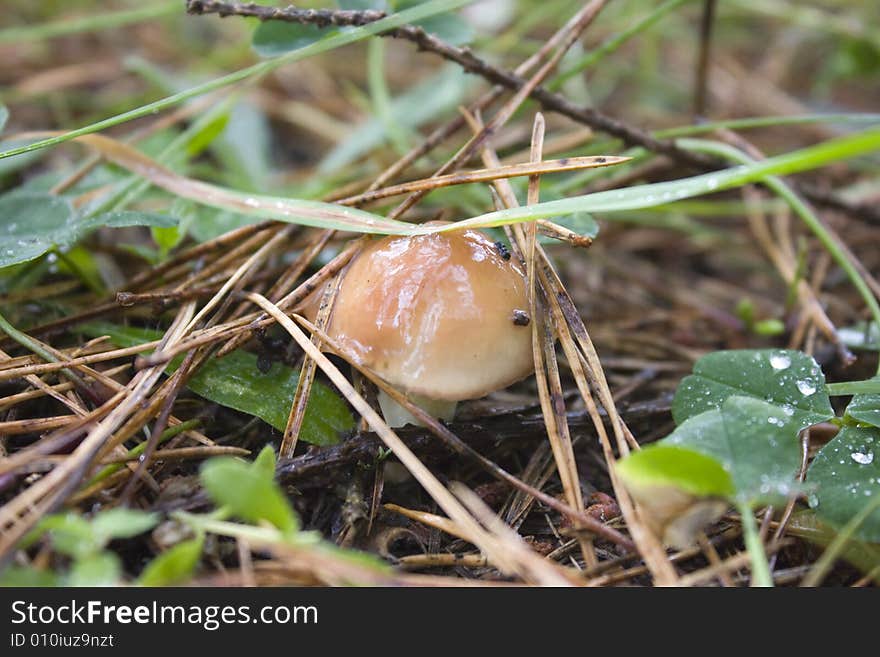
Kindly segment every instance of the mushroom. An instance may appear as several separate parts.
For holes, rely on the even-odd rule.
[[[527,289],[523,270],[501,243],[474,229],[404,237],[391,236],[370,241],[344,271],[326,333],[359,365],[366,365],[419,406],[439,418],[451,421],[458,401],[482,397],[528,376],[534,369],[529,323]],[[409,413],[380,390],[379,403],[386,420],[392,427],[417,422]],[[314,317],[321,297],[320,290],[305,303],[304,314]]]

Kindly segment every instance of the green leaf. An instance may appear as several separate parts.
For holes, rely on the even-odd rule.
[[[284,431],[292,404],[299,377],[298,371],[278,363],[273,363],[271,369],[265,374],[260,372],[257,366],[257,356],[248,352],[238,350],[220,359],[212,359],[193,376],[187,385],[193,392],[222,405],[259,417],[280,431]],[[326,386],[316,381],[313,385],[304,419],[300,438],[312,444],[327,445],[339,442],[340,434],[354,428],[354,421],[347,406],[338,395]]]
[[[28,261],[40,256],[57,244],[67,244],[70,240],[71,232],[70,223],[75,215],[72,205],[65,199],[47,194],[13,193],[0,197],[0,268]]]
[[[423,28],[426,32],[454,46],[461,46],[470,43],[474,40],[475,34],[474,30],[471,24],[456,14],[447,14],[432,17],[418,22],[417,24]]]
[[[795,487],[795,476],[801,463],[801,449],[798,435],[800,428],[798,421],[778,406],[752,397],[731,396],[722,403],[720,410],[711,410],[690,418],[683,423],[659,444],[680,446],[698,451],[717,460],[730,473],[735,489],[735,500],[750,504],[775,501],[790,495]]]
[[[854,396],[846,410],[846,415],[854,420],[868,424],[876,427],[880,427],[880,394],[865,394]]]
[[[716,520],[729,506],[728,500],[734,496],[734,485],[730,475],[716,459],[691,449],[661,444],[654,444],[630,455],[617,464],[617,472],[639,507],[640,515],[652,531],[667,545],[682,548],[692,545],[698,533],[706,525]]]
[[[229,115],[229,121],[219,139],[212,143],[211,148],[223,165],[224,177],[232,186],[255,191],[264,191],[268,188],[273,172],[272,150],[273,134],[269,121],[261,109],[253,104],[245,102],[238,102]]]
[[[234,515],[251,522],[266,520],[285,533],[293,533],[298,527],[298,521],[286,498],[271,476],[267,477],[264,464],[252,465],[238,459],[227,457],[215,457],[206,462],[201,469],[201,478],[204,488],[217,505],[228,508]]]
[[[880,493],[880,429],[873,427],[862,427],[844,426],[833,440],[824,446],[816,456],[808,471],[807,481],[817,487],[816,493],[810,496],[810,504],[821,518],[839,529],[856,515]],[[856,531],[856,537],[873,542],[880,542],[880,509],[875,509]]]
[[[130,347],[160,339],[164,333],[157,330],[118,325],[107,322],[91,322],[79,326],[78,330],[85,335],[91,337],[107,336],[112,343],[118,347]],[[165,370],[170,373],[174,371],[179,363]],[[144,354],[149,352],[145,349]]]
[[[474,37],[473,27],[468,22],[458,15],[453,13],[447,13],[433,16],[414,22],[414,24],[421,27],[428,33],[452,45],[458,46],[470,43]],[[423,4],[425,0],[398,0],[395,4],[396,10],[400,11]]]
[[[267,373],[261,373],[257,366],[257,356],[246,351],[238,350],[220,359],[210,359],[189,381],[186,386],[195,393],[214,402],[260,418],[280,431],[284,431],[298,382],[298,371],[275,362]],[[335,392],[319,381],[314,381],[300,436],[303,441],[318,445],[337,444],[340,434],[354,429],[354,421],[347,405]],[[113,343],[123,348],[159,339],[163,332],[103,323],[90,323],[79,328],[84,334],[94,337],[108,335]],[[166,372],[171,373],[180,365],[179,358],[166,367]]]
[[[115,227],[138,225],[173,225],[177,221],[166,215],[126,212],[105,214],[80,221],[70,202],[64,198],[43,193],[16,192],[0,196],[0,268],[28,261],[40,256],[55,246],[68,247],[91,231],[103,225]]]
[[[106,287],[100,263],[92,250],[77,245],[56,254],[57,260],[55,265],[60,273],[65,273],[75,277],[97,294],[103,296],[106,292]]]
[[[672,412],[677,424],[709,410],[718,409],[726,399],[734,395],[753,397],[779,406],[789,417],[786,422],[794,422],[799,429],[833,418],[834,413],[825,389],[824,375],[815,360],[803,352],[788,350],[733,350],[713,352],[699,359],[694,367],[694,374],[685,378],[678,387],[673,403]]]
[[[58,585],[58,577],[53,571],[46,570],[29,567],[9,566],[0,573],[0,587],[53,587]]]
[[[98,513],[91,522],[92,530],[97,541],[102,545],[113,539],[128,538],[134,537],[155,527],[159,519],[157,514],[137,510],[122,508],[114,508]]]
[[[253,468],[265,477],[269,479],[274,479],[276,460],[274,451],[271,446],[266,445],[261,451],[253,463]]]
[[[84,558],[101,550],[104,543],[98,539],[89,522],[76,513],[69,512],[47,516],[37,526],[36,533],[47,532],[55,549],[59,552],[75,558]]]
[[[672,486],[699,497],[714,496],[732,498],[735,492],[734,484],[728,471],[714,458],[698,451],[660,442],[650,445],[639,451],[632,453],[617,464],[617,471],[628,488],[635,488]]]
[[[171,586],[185,582],[192,574],[199,563],[204,541],[203,535],[181,542],[157,556],[147,565],[136,583],[142,586]]]
[[[44,517],[27,539],[28,544],[44,532],[48,532],[54,547],[57,551],[79,560],[97,554],[111,540],[119,538],[130,538],[150,529],[157,523],[158,517],[154,514],[136,510],[117,508],[98,513],[90,520],[72,512],[55,514]]]
[[[765,336],[775,336],[782,335],[785,331],[785,325],[781,320],[773,318],[756,321],[751,329],[758,335]]]
[[[293,50],[301,49],[339,31],[335,28],[320,28],[316,25],[292,23],[280,21],[267,21],[259,24],[252,36],[252,48],[260,57],[270,58],[278,56]]]
[[[199,130],[193,135],[186,145],[186,153],[190,158],[194,158],[200,154],[218,138],[226,128],[231,116],[227,111],[219,114],[209,121]]]
[[[177,226],[169,227],[151,227],[151,236],[159,248],[160,259],[164,259],[170,252],[175,247],[184,239],[185,233]]]
[[[118,556],[109,552],[99,552],[76,560],[65,579],[65,586],[78,587],[113,586],[119,583],[121,572],[121,567]]]

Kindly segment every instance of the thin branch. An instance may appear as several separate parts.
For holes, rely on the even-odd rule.
[[[352,10],[302,9],[291,6],[280,8],[257,5],[253,3],[231,3],[208,0],[188,0],[186,8],[188,13],[197,15],[208,14],[217,14],[221,17],[236,16],[255,17],[262,21],[275,20],[294,23],[315,25],[322,28],[332,26],[340,27],[347,26],[360,26],[385,18],[387,12],[375,10]]]

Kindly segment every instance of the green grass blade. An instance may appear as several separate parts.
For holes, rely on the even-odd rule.
[[[752,568],[752,585],[759,587],[773,587],[773,581],[766,555],[752,510],[746,505],[742,504],[738,506],[742,520],[743,536],[746,549],[750,557]]]
[[[739,130],[823,123],[832,124],[857,123],[875,124],[880,122],[880,114],[874,113],[820,113],[779,116],[760,116],[710,122],[665,129],[653,132],[652,136],[659,139],[668,139],[710,133],[720,129]]]
[[[762,181],[769,176],[780,176],[817,168],[838,160],[860,156],[880,149],[880,128],[873,128],[855,134],[826,141],[816,145],[763,160],[693,177],[668,182],[656,183],[600,192],[532,205],[491,212],[446,228],[491,227],[579,212],[615,212],[653,207],[675,201],[738,187],[749,183]],[[688,147],[696,147],[695,142],[687,142]]]

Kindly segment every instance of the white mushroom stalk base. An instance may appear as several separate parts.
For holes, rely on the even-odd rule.
[[[400,427],[410,424],[421,426],[426,426],[383,391],[379,389],[378,400],[384,419],[390,427]],[[438,400],[418,395],[408,395],[409,399],[416,405],[420,407],[433,416],[446,421],[451,421],[454,417],[457,401]]]

